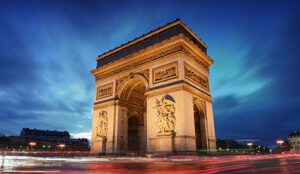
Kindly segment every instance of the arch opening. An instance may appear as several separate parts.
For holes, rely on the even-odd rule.
[[[207,141],[206,120],[205,113],[203,109],[196,104],[194,104],[194,118],[195,130],[196,148],[197,152],[199,150],[203,150],[207,149],[208,145],[207,146]]]
[[[125,146],[125,153],[132,153],[141,154],[146,152],[146,128],[144,123],[146,114],[146,105],[145,107],[146,99],[145,93],[146,91],[146,86],[144,82],[140,79],[136,77],[134,77],[127,82],[122,89],[120,96],[120,100],[124,103],[123,107],[125,107],[127,111],[126,120],[126,125],[122,130],[126,136],[124,138],[126,142],[121,147]]]

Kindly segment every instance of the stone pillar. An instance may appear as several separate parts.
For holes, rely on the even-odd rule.
[[[193,106],[193,96],[188,92],[184,90],[178,90],[180,91],[171,92],[165,95],[156,95],[158,96],[148,97],[147,103],[148,105],[147,109],[148,114],[147,121],[148,147],[148,153],[157,152],[191,152],[196,150],[195,141],[194,117]],[[171,132],[159,132],[159,128],[155,123],[159,114],[157,108],[157,101],[161,100],[166,95],[170,95],[174,100],[175,116],[176,120],[175,129]]]
[[[206,112],[207,124],[207,131],[208,145],[208,149],[211,151],[215,151],[216,149],[216,143],[215,132],[214,123],[213,112],[212,103],[208,102],[206,102],[206,110],[207,114]]]
[[[112,153],[113,147],[113,137],[114,117],[114,106],[107,106],[105,107],[99,108],[95,108],[93,114],[92,136],[91,145],[91,150],[96,153],[104,153],[108,154]],[[103,122],[100,126],[100,120],[99,116],[104,113],[105,113],[105,117],[107,117],[107,119],[103,125]],[[99,135],[99,129],[104,128],[102,127],[106,127],[106,135]]]
[[[169,132],[165,133],[161,133],[156,136],[156,152],[172,153],[176,151],[175,146],[175,132]]]
[[[116,105],[116,114],[115,123],[116,121],[115,128],[115,150],[114,154],[122,154],[126,153],[127,149],[127,142],[128,124],[127,107]]]

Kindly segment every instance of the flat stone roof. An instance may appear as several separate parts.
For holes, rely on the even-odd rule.
[[[179,20],[181,19],[176,19],[176,20],[152,31],[124,44],[98,56],[97,61],[97,68],[112,62],[136,52],[146,48],[160,42],[177,35],[182,34],[183,34],[199,47],[206,55],[207,53],[207,47],[204,42],[203,42],[188,28]]]

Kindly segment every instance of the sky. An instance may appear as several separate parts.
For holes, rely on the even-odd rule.
[[[209,1],[174,1],[118,1],[68,0],[64,1],[48,0],[1,0],[0,5],[0,133],[10,135],[17,135],[23,127],[54,130],[67,130],[75,137],[89,137],[92,123],[92,109],[94,97],[94,79],[89,72],[96,67],[96,57],[105,52],[169,22],[179,18],[208,45],[208,54],[214,59],[215,63],[211,68],[210,75],[216,134],[217,139],[234,139],[238,140],[251,139],[257,140],[258,144],[271,145],[279,138],[286,138],[290,132],[300,128],[300,67],[300,47],[300,4],[293,0],[269,1],[265,0],[255,1],[240,0],[234,1],[227,0]]]

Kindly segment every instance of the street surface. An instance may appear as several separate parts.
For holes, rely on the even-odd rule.
[[[0,155],[0,173],[71,173],[81,173],[86,174],[99,173],[104,174],[131,173],[135,174],[142,173],[152,173],[177,174],[186,173],[190,174],[195,173],[204,173],[208,174],[217,173],[260,173],[264,174],[269,173],[300,173],[300,155],[288,154],[290,155],[245,155],[223,156],[180,156],[164,158],[129,158],[121,157],[115,158],[111,157],[101,158],[91,157],[71,158],[39,157]]]

